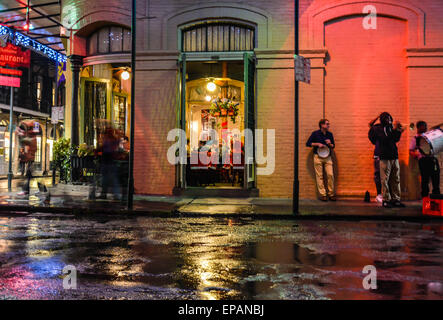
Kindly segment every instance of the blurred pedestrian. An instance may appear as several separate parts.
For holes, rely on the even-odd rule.
[[[100,140],[101,144],[99,148],[101,152],[101,165],[102,187],[102,192],[99,198],[102,199],[106,199],[107,195],[108,189],[111,189],[115,199],[119,199],[118,169],[115,159],[118,157],[119,149],[120,139],[116,132],[110,123],[106,123],[102,136]]]
[[[19,169],[22,177],[25,173],[26,167],[25,154],[24,147],[20,147],[19,154]]]
[[[16,134],[18,135],[19,139],[20,148],[24,149],[21,157],[26,167],[25,171],[26,181],[23,186],[22,191],[16,194],[20,196],[29,195],[30,189],[30,183],[33,176],[33,167],[35,156],[37,149],[37,141],[36,136],[41,134],[41,130],[39,126],[32,120],[27,120],[20,123],[16,130]]]

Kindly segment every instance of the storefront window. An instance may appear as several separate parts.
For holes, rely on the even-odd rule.
[[[103,82],[91,81],[86,81],[85,86],[84,107],[85,105],[84,114],[84,142],[89,145],[95,145],[97,136],[97,126],[96,119],[106,119],[107,93],[107,84]]]
[[[42,157],[41,148],[41,138],[39,135],[37,138],[36,136],[37,145],[37,149],[36,151],[34,160],[36,164],[40,164],[41,162]]]
[[[254,49],[255,35],[254,28],[250,26],[234,25],[227,23],[220,23],[208,23],[196,25],[184,30],[183,33],[183,51],[188,52],[235,51],[251,51]]]
[[[116,26],[102,28],[91,35],[88,40],[88,55],[103,54],[125,52],[129,52],[131,49],[131,34],[130,29]]]

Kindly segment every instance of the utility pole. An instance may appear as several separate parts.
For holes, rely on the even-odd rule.
[[[14,89],[12,85],[10,88],[10,107],[9,128],[9,155],[8,182],[8,191],[11,192],[12,188],[12,180],[13,176],[12,167],[12,151],[13,129],[13,105]]]
[[[132,0],[131,35],[132,42],[131,45],[131,94],[130,117],[130,148],[129,157],[128,174],[127,199],[127,204],[128,210],[132,210],[133,206],[134,182],[133,174],[134,158],[134,133],[135,93],[135,84],[136,62],[136,0]]]
[[[293,212],[294,216],[299,214],[299,84],[296,76],[296,72],[295,59],[294,61],[294,170],[293,193]],[[295,55],[299,56],[299,0],[294,0],[294,43]]]

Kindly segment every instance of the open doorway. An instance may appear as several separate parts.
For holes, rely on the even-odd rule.
[[[186,63],[185,107],[183,116],[186,120],[185,125],[187,140],[187,151],[188,160],[183,172],[187,187],[222,188],[242,189],[247,187],[245,169],[245,140],[243,132],[247,126],[247,107],[248,95],[244,93],[248,85],[245,81],[245,64],[243,59],[238,61],[192,61]]]

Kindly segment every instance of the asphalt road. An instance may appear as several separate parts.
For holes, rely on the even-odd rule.
[[[151,218],[105,217],[81,218],[65,215],[41,214],[21,215],[17,213],[0,216],[0,299],[443,299],[443,224],[438,222],[425,224],[400,222],[280,221],[214,218]],[[377,273],[377,289],[364,289],[363,284],[363,268],[368,265],[375,266]],[[77,289],[66,288],[75,284]],[[76,274],[76,282],[71,280]]]

